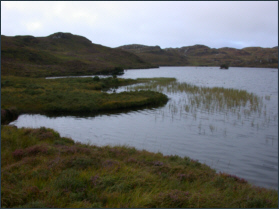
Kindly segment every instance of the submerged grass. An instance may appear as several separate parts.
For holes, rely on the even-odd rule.
[[[262,99],[256,95],[243,90],[229,88],[217,87],[208,87],[198,86],[190,84],[183,82],[177,82],[176,79],[162,78],[153,78],[149,79],[137,79],[142,82],[146,82],[147,83],[135,86],[127,87],[127,89],[132,90],[140,90],[144,89],[153,90],[161,92],[174,94],[179,93],[186,93],[187,97],[185,106],[185,110],[189,112],[189,108],[200,108],[204,109],[208,111],[225,111],[229,110],[234,111],[241,107],[245,107],[246,112],[256,112],[261,110],[262,106]]]
[[[140,81],[129,79],[122,79],[109,77],[100,79],[99,77],[90,78],[74,78],[54,79],[28,78],[9,76],[2,76],[1,81],[1,109],[15,107],[19,113],[87,113],[99,111],[135,107],[150,105],[158,105],[166,103],[168,99],[164,94],[152,91],[146,91],[126,92],[110,94],[100,91],[111,88],[116,88],[120,86],[137,83]]]
[[[229,112],[238,115],[239,120],[241,115],[248,117],[252,114],[258,114],[260,117],[263,113],[263,98],[256,95],[243,90],[229,88],[217,87],[208,87],[198,86],[190,84],[183,82],[177,82],[176,79],[164,78],[153,78],[151,79],[139,79],[137,80],[144,84],[140,84],[126,87],[126,89],[131,91],[134,90],[149,90],[161,92],[167,94],[179,94],[179,101],[174,100],[169,106],[172,113],[181,112],[189,113],[190,112],[194,115],[198,112],[196,111],[212,113],[216,112],[222,112],[226,114]],[[177,101],[179,105],[176,104]]]
[[[144,150],[140,151],[130,147],[120,146],[110,146],[100,147],[77,143],[70,139],[59,136],[57,132],[44,127],[37,129],[23,128],[19,129],[12,126],[2,126],[1,131],[1,207],[25,207],[86,208],[107,207],[111,208],[122,207],[156,207],[171,208],[180,207],[184,208],[191,207],[205,207],[209,208],[220,207],[237,208],[235,207],[257,208],[261,207],[278,208],[278,192],[250,185],[244,179],[224,173],[217,173],[209,167],[187,157],[182,158],[178,156],[165,156],[160,153],[152,153]]]

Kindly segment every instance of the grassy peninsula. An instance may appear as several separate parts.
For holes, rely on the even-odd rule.
[[[141,82],[140,80],[126,79],[121,79],[116,77],[100,78],[98,76],[83,78],[67,78],[55,79],[33,78],[9,76],[2,76],[1,83],[1,109],[7,109],[12,108],[16,109],[19,114],[24,113],[63,114],[86,113],[98,113],[102,111],[148,106],[153,105],[153,106],[165,104],[168,100],[167,96],[161,93],[153,91],[139,91],[116,93],[112,93],[110,94],[102,91],[111,88],[116,88],[120,86],[133,84]]]
[[[243,179],[224,173],[217,173],[209,167],[186,157],[182,158],[177,156],[164,156],[159,153],[151,153],[144,150],[140,151],[133,148],[122,146],[109,147],[111,146],[99,147],[92,145],[76,143],[68,138],[60,137],[58,133],[50,129],[44,128],[35,129],[25,128],[18,129],[12,126],[1,126],[1,207],[28,207],[65,208],[128,207],[132,208],[143,207],[180,207],[184,208],[191,207],[201,207],[212,208],[219,207],[278,208],[278,191],[256,187],[249,184]]]

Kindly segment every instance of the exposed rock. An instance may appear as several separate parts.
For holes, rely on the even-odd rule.
[[[56,33],[52,35],[51,36],[52,39],[68,38],[69,38],[69,33],[67,36],[67,33],[57,32],[59,33]]]
[[[16,120],[18,117],[18,113],[16,109],[14,108],[10,108],[12,109],[1,109],[1,124],[7,124],[14,120]]]

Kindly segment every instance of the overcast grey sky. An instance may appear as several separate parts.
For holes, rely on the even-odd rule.
[[[220,1],[215,2],[209,1],[176,1],[141,1],[124,2],[118,1],[84,1],[73,2],[71,1],[34,1],[29,2],[23,1],[1,1],[1,34],[9,36],[22,35],[47,36],[56,32],[68,32],[86,37],[94,43],[110,47],[115,47],[128,44],[158,45],[162,48],[173,47],[191,46],[197,44],[202,44],[214,48],[228,47],[241,48],[250,46],[271,47],[278,46],[278,1]]]

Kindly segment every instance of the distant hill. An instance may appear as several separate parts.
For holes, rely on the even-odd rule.
[[[1,34],[1,75],[11,75],[37,77],[75,75],[102,74],[111,74],[121,69],[148,68],[162,66],[219,66],[225,63],[231,66],[267,67],[278,68],[278,47],[269,48],[251,47],[241,49],[227,48],[216,49],[201,45],[197,45],[178,48],[168,48],[162,49],[158,46],[148,46],[135,44],[122,46],[115,48],[111,48],[96,44],[84,37],[67,33],[58,32],[46,37],[20,36],[9,37]]]
[[[7,75],[30,76],[34,77],[51,76],[74,75],[98,74],[113,73],[115,69],[124,68],[143,68],[158,67],[146,62],[136,55],[119,49],[111,48],[96,44],[93,44],[91,41],[84,37],[67,33],[58,32],[46,37],[20,36],[9,37],[7,36],[1,35],[1,75]]]
[[[229,48],[228,47],[216,49],[201,45],[188,46],[179,48],[168,48],[162,49],[158,46],[149,46],[134,44],[130,45],[126,45],[118,47],[117,48],[133,53],[141,58],[145,61],[151,63],[155,65],[164,66],[219,66],[225,63],[230,65],[228,66],[243,67],[263,67],[278,68],[278,46],[272,48],[250,47],[241,49]]]

